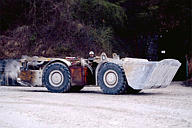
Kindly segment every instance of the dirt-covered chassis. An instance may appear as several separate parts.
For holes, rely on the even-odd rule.
[[[117,54],[113,54],[113,58],[108,58],[105,53],[102,53],[101,56],[96,56],[94,61],[90,62],[86,59],[79,58],[73,57],[67,57],[63,59],[59,58],[30,57],[20,60],[22,65],[17,81],[22,84],[34,85],[42,85],[46,87],[49,91],[54,92],[60,92],[79,91],[86,85],[95,84],[99,86],[104,93],[111,94],[136,93],[143,89],[157,88],[166,87],[170,84],[173,78],[181,64],[178,60],[170,59],[166,59],[159,62],[149,61],[145,59],[125,58],[120,59]]]

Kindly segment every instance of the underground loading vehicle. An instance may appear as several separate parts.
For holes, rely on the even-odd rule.
[[[21,64],[20,71],[18,76],[17,81],[22,84],[26,84],[34,86],[39,86],[43,85],[51,92],[60,93],[62,92],[79,91],[86,85],[99,85],[103,93],[110,94],[138,93],[140,90],[154,88],[164,88],[168,86],[171,82],[181,64],[178,60],[170,59],[165,59],[161,61],[149,61],[145,59],[127,58],[122,58],[120,59],[118,55],[114,53],[112,58],[107,57],[106,53],[102,53],[100,56],[96,56],[93,62],[89,62],[89,60],[81,58],[73,57],[67,57],[63,59],[59,58],[30,57],[25,58],[20,60]]]

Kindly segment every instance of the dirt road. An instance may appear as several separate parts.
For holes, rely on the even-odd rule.
[[[79,93],[51,93],[46,90],[46,88],[38,87],[14,87],[0,86],[0,128],[82,128],[133,128],[137,127],[144,128],[159,128],[157,127],[166,128],[192,128],[192,87],[184,87],[173,82],[169,87],[162,89],[157,89],[145,90],[136,95],[106,95],[101,93],[99,87],[86,87]]]

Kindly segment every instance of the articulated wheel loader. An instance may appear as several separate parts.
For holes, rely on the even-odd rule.
[[[79,58],[75,57],[57,58],[31,57],[27,57],[23,59],[20,59],[21,66],[20,71],[17,78],[17,82],[24,85],[39,86],[43,85],[51,92],[57,93],[75,91],[79,91],[86,85],[91,85],[95,84],[99,86],[103,92],[103,93],[110,94],[139,93],[138,92],[144,89],[159,88],[164,88],[168,86],[171,82],[181,64],[178,60],[170,59],[165,59],[159,62],[155,61],[149,61],[145,59],[125,58],[120,59],[118,55],[114,53],[112,58],[108,58],[106,54],[102,53],[100,56],[96,56],[94,60],[90,63],[88,59]]]

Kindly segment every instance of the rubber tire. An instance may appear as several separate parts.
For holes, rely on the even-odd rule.
[[[69,68],[64,64],[60,63],[53,63],[49,65],[44,69],[43,73],[42,82],[44,86],[45,84],[45,86],[50,92],[57,93],[68,92],[70,90],[71,84],[70,82],[71,80]],[[62,73],[64,77],[64,81],[63,82],[60,86],[56,87],[52,86],[49,81],[49,74],[54,70],[58,70],[62,72],[60,73]]]
[[[83,86],[71,86],[70,91],[71,92],[78,92],[85,87]]]
[[[123,70],[119,65],[112,63],[106,63],[102,66],[101,67],[98,72],[97,79],[98,84],[103,92],[103,93],[108,94],[123,94],[127,92],[128,85],[127,84],[124,71]],[[117,73],[118,77],[118,82],[116,86],[111,88],[106,86],[103,80],[104,75],[107,70],[113,70]]]

